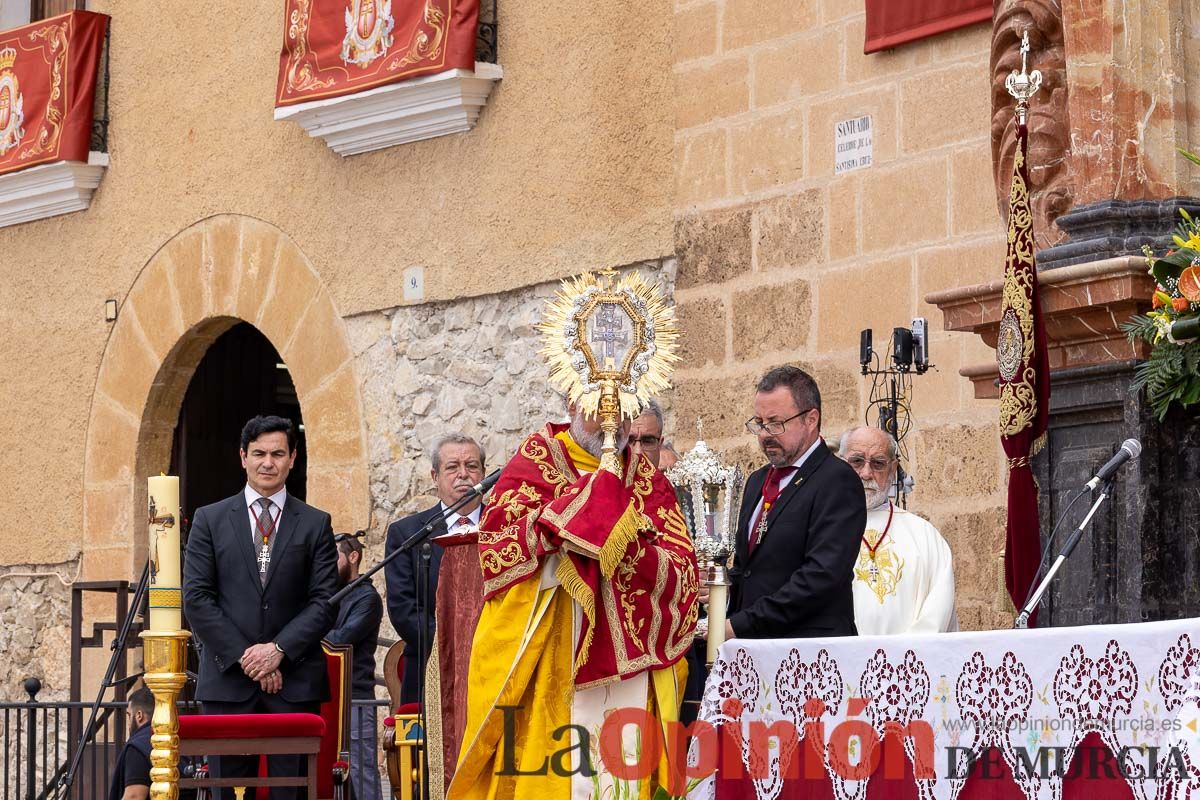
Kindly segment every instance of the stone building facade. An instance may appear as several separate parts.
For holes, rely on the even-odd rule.
[[[478,434],[499,466],[526,431],[558,412],[535,349],[537,310],[560,278],[606,265],[638,268],[661,281],[677,300],[684,359],[668,407],[668,432],[681,450],[691,445],[700,418],[709,444],[748,464],[758,458],[744,429],[755,378],[769,365],[793,361],[810,367],[824,390],[824,431],[831,437],[865,418],[868,386],[856,367],[859,329],[882,331],[928,316],[935,370],[915,379],[908,467],[918,486],[910,504],[945,533],[956,559],[959,618],[966,629],[1002,626],[1012,618],[1002,578],[1004,476],[994,400],[977,396],[969,379],[994,353],[977,335],[948,329],[929,295],[999,277],[1006,241],[996,184],[993,27],[985,23],[871,56],[862,55],[865,11],[858,0],[683,0],[575,5],[499,0],[499,57],[505,73],[472,132],[345,158],[270,115],[283,4],[223,1],[169,10],[145,0],[94,0],[88,8],[112,15],[110,167],[88,211],[0,230],[0,320],[0,405],[0,595],[5,625],[0,697],[18,697],[23,676],[39,672],[49,696],[64,696],[69,665],[62,663],[70,584],[78,580],[135,579],[145,554],[142,518],[146,476],[168,468],[181,400],[208,346],[238,321],[251,323],[275,345],[294,380],[308,435],[308,499],[331,512],[337,529],[369,529],[376,558],[387,520],[431,503],[427,446],[445,428]],[[1187,30],[1168,119],[1181,142],[1200,109],[1194,12],[1172,0],[1163,19]],[[870,115],[874,163],[835,175],[835,126]],[[401,279],[412,266],[424,269],[424,296],[406,301]],[[1150,8],[1135,14],[1146,47],[1177,29],[1150,30]],[[1155,178],[1173,194],[1187,194],[1174,163]],[[109,608],[86,605],[85,620],[104,620]],[[119,304],[115,323],[103,318],[109,297]]]

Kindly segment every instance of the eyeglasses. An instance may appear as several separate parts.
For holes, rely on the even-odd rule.
[[[872,472],[883,472],[887,470],[894,461],[890,459],[875,458],[868,460],[860,456],[851,456],[845,460],[855,471],[861,470],[864,466],[869,464]]]
[[[339,544],[343,542],[350,542],[362,546],[361,540],[366,538],[366,531],[359,530],[353,533],[339,533],[335,534],[334,539],[335,544]]]
[[[762,432],[772,435],[779,435],[785,432],[786,423],[806,414],[816,407],[803,410],[793,416],[781,421],[763,421],[756,418],[752,418],[746,421],[745,426],[746,430],[751,433],[756,435]]]
[[[639,446],[652,449],[659,447],[662,441],[662,437],[651,435],[646,435],[639,437],[631,437],[629,440],[629,446]]]

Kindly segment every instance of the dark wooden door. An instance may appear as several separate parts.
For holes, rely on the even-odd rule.
[[[299,428],[303,423],[294,384],[278,353],[269,341],[251,324],[239,323],[216,340],[205,355],[193,376],[183,402],[173,444],[172,473],[180,476],[182,516],[189,520],[196,509],[234,494],[245,486],[246,477],[239,460],[240,432],[246,421],[258,414],[273,414],[290,418]],[[300,430],[297,460],[287,482],[288,492],[300,499],[305,499],[306,452],[304,431]]]

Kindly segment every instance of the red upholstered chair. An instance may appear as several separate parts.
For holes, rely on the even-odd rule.
[[[227,786],[257,787],[256,800],[267,800],[267,787],[307,786],[309,800],[344,800],[347,796],[348,758],[352,688],[352,646],[336,645],[323,640],[331,698],[321,705],[319,715],[304,714],[191,715],[180,718],[180,755],[244,755],[263,754],[257,778],[210,779],[206,777],[179,781],[181,788],[194,787],[203,790]],[[266,754],[301,754],[308,758],[308,778],[271,778],[266,775]]]
[[[330,699],[321,705],[320,714],[326,725],[317,759],[318,781],[318,792],[320,800],[345,800],[350,794],[346,787],[349,771],[349,749],[352,694],[352,677],[353,655],[352,645],[334,644],[322,639],[322,646],[325,654],[330,693]]]
[[[422,796],[420,782],[424,752],[424,735],[418,723],[420,707],[418,703],[400,704],[400,697],[404,666],[404,642],[398,641],[389,648],[384,660],[384,677],[394,715],[385,718],[383,744],[394,800],[415,800]]]
[[[402,641],[396,641],[389,648],[385,656],[383,667],[385,686],[388,692],[392,709],[396,708],[399,704],[405,664],[404,652],[406,644]]]
[[[209,756],[271,754],[297,754],[305,756],[308,764],[308,777],[204,778],[179,780],[180,787],[202,789],[237,786],[254,787],[306,786],[308,800],[317,800],[317,757],[326,726],[321,716],[312,714],[238,714],[234,715],[184,715],[179,719],[180,755],[205,755]]]

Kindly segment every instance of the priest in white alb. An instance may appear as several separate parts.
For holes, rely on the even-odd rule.
[[[921,517],[895,505],[889,497],[889,488],[895,481],[898,464],[898,446],[890,434],[877,428],[862,426],[846,432],[842,438],[839,454],[863,480],[868,514],[854,571],[853,590],[856,626],[860,635],[875,635],[946,632],[958,629],[955,607],[955,585],[951,552],[945,540],[935,527]]]

